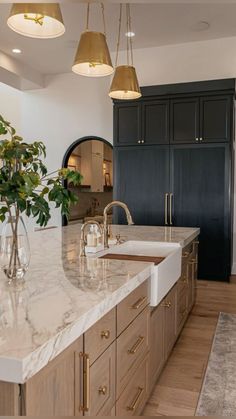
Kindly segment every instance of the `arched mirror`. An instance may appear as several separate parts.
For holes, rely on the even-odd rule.
[[[79,202],[71,208],[68,224],[83,223],[91,219],[101,222],[103,221],[103,211],[106,205],[113,200],[113,149],[111,144],[101,138],[93,137],[87,137],[76,141],[67,151],[63,163],[63,167],[67,167],[73,170],[79,170],[83,177],[82,185],[75,187],[67,184],[66,186],[79,196]],[[63,225],[66,225],[66,221],[63,219]]]

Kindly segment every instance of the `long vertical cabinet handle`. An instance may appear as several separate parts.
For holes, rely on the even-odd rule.
[[[165,194],[165,225],[168,225],[168,195],[170,194],[166,193]]]
[[[172,206],[173,202],[173,193],[170,193],[170,225],[173,225],[172,214],[172,210],[173,204]]]
[[[90,362],[89,355],[85,353],[80,353],[80,356],[83,362],[82,361],[83,367],[82,365],[83,371],[83,405],[80,410],[84,412],[88,412],[90,408]]]

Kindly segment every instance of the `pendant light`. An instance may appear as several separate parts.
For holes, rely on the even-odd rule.
[[[104,33],[92,31],[89,31],[89,19],[90,5],[88,2],[87,9],[87,18],[86,31],[82,33],[72,68],[72,71],[80,75],[91,77],[98,77],[107,76],[113,73],[114,70],[112,64],[109,51],[106,40],[106,30],[105,23],[104,6],[101,2],[101,8],[103,20],[104,29]]]
[[[117,46],[116,59],[115,68],[116,66],[115,72],[109,93],[109,96],[114,99],[124,100],[128,100],[137,99],[141,97],[141,93],[135,69],[133,65],[133,56],[132,37],[127,37],[127,65],[123,65],[117,66],[118,60],[120,41],[122,18],[122,4],[120,4],[120,12],[119,25]],[[128,3],[126,7],[127,33],[131,33],[131,19],[130,6]]]
[[[10,15],[7,22],[8,26],[14,31],[22,35],[29,37],[43,39],[55,38],[60,36],[64,34],[65,28],[61,11],[60,7],[58,3],[13,3],[11,10]]]

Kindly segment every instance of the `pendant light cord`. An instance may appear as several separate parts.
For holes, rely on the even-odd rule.
[[[101,5],[102,16],[103,24],[104,34],[106,37],[106,29],[105,16],[104,5],[102,2]],[[89,24],[90,8],[90,2],[88,2],[87,5],[87,10],[86,27],[86,31],[90,30],[89,29]]]
[[[103,20],[104,34],[106,38],[106,29],[105,16],[104,5],[105,4],[101,3],[102,17]]]
[[[120,44],[121,31],[122,17],[122,4],[120,4],[120,12],[119,19],[118,34],[117,45],[116,56],[115,63],[115,67],[117,67],[118,61],[119,50]]]
[[[130,4],[128,4],[128,24],[129,28],[130,36],[132,32],[131,19]],[[130,52],[131,64],[133,67],[133,49],[132,40],[132,36],[129,37],[130,45]]]
[[[89,18],[90,8],[90,4],[88,1],[87,7],[87,11],[86,26],[86,31],[88,31],[89,27]]]

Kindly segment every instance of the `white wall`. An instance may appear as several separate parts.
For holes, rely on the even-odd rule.
[[[23,93],[15,89],[0,82],[0,114],[7,120],[11,122],[13,126],[17,128],[17,129],[20,135],[21,134],[22,124],[21,105],[21,101]]]

